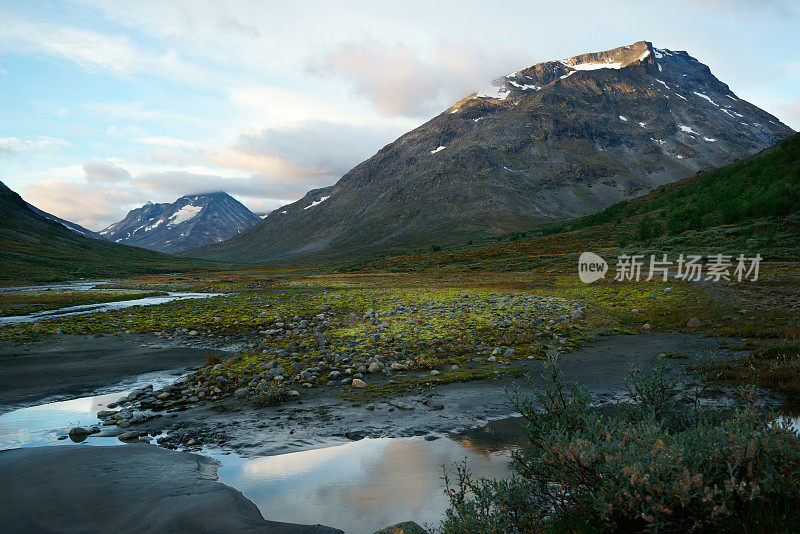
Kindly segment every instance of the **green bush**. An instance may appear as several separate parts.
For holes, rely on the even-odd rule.
[[[471,478],[466,465],[457,466],[455,482],[446,476],[446,493],[452,503],[440,528],[442,533],[603,532],[636,532],[757,531],[787,529],[799,518],[800,486],[796,482],[800,469],[800,435],[773,414],[755,410],[752,394],[744,395],[735,409],[724,412],[700,403],[702,388],[693,388],[691,397],[677,393],[665,367],[646,377],[632,370],[627,381],[631,401],[608,415],[595,408],[588,389],[565,379],[552,355],[543,371],[544,387],[531,399],[516,395],[513,402],[526,421],[525,430],[531,446],[513,455],[513,477],[499,481]]]

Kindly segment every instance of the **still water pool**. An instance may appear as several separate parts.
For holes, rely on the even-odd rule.
[[[511,451],[520,446],[520,426],[518,418],[491,422],[483,427],[429,441],[421,437],[368,439],[352,442],[334,443],[327,447],[265,457],[245,458],[215,450],[207,450],[202,453],[216,458],[223,464],[219,471],[220,481],[239,490],[257,505],[265,518],[277,521],[330,525],[351,533],[371,532],[400,521],[412,520],[434,526],[440,522],[448,503],[443,491],[442,468],[467,459],[473,473],[478,476],[501,476],[507,473]],[[88,426],[99,423],[95,413],[128,392],[122,391],[39,405],[0,414],[0,449],[48,445],[72,446],[113,445],[125,446],[115,438],[94,436],[79,444],[57,439],[74,426]],[[128,382],[129,388],[144,383],[165,383],[175,378],[167,373],[147,375]]]

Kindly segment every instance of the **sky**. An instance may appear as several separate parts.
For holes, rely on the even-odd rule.
[[[767,110],[796,130],[800,128],[800,3],[795,0],[617,0],[505,1],[496,5],[482,1],[298,1],[238,0],[216,1],[138,0],[0,1],[0,180],[39,208],[97,231],[123,218],[128,211],[147,202],[171,202],[183,195],[225,190],[255,212],[264,213],[301,198],[308,190],[332,184],[359,162],[495,78],[535,63],[647,40],[662,49],[685,50],[705,64],[739,96]]]

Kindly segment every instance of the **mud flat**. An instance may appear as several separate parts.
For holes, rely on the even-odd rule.
[[[238,491],[217,481],[216,476],[220,463],[210,458],[193,454],[169,451],[146,443],[119,447],[60,446],[17,449],[0,452],[0,476],[6,489],[0,503],[3,531],[20,533],[37,532],[161,532],[305,534],[335,534],[343,531],[318,525],[311,526],[265,521],[256,506]]]
[[[41,402],[45,399],[78,397],[136,375],[150,372],[195,367],[201,365],[209,354],[224,354],[220,351],[204,348],[152,345],[157,338],[147,335],[122,334],[115,336],[52,336],[44,341],[20,345],[0,343],[0,411]]]

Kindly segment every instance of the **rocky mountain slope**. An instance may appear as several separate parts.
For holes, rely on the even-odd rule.
[[[225,242],[191,251],[190,255],[246,261],[263,261],[304,256],[341,256],[458,241],[525,228],[543,220],[562,219],[598,211],[620,200],[643,195],[653,188],[757,152],[790,135],[793,131],[773,116],[738,97],[703,64],[685,52],[662,50],[642,41],[621,48],[536,64],[495,80],[489,88],[466,97],[436,117],[380,150],[376,155],[352,169],[334,185],[309,192],[303,199],[272,212],[262,223]]]
[[[101,236],[110,241],[171,253],[225,240],[257,224],[261,219],[228,194],[223,192],[207,194],[182,196],[173,203],[148,203],[142,207],[130,211],[124,219],[107,227],[99,232]]]
[[[97,233],[70,221],[65,220],[42,210],[27,202],[27,206],[36,213],[50,220],[58,223],[78,234],[88,238],[102,239],[102,237]]]
[[[0,284],[28,282],[43,282],[73,279],[83,277],[116,277],[128,274],[137,274],[184,271],[209,266],[208,262],[201,262],[179,258],[139,248],[111,243],[101,239],[87,238],[68,228],[63,223],[54,221],[35,210],[16,193],[0,182]]]

